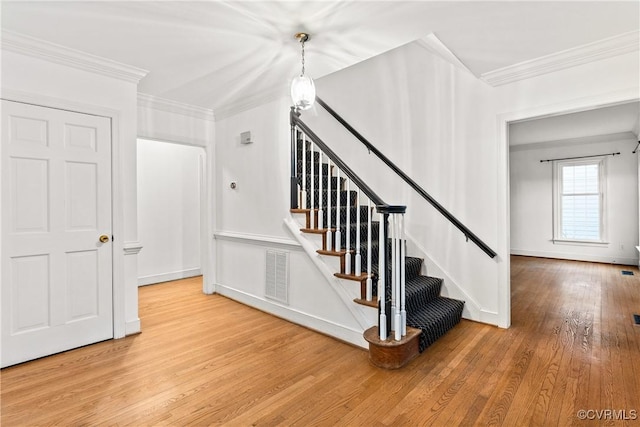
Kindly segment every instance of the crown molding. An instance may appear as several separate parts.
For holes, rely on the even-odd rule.
[[[431,33],[426,36],[416,41],[419,46],[431,53],[435,54],[446,61],[463,70],[473,75],[473,74],[463,62],[433,33]]]
[[[1,45],[2,49],[86,71],[138,84],[137,83],[148,74],[147,70],[121,63],[74,49],[22,34],[7,30],[2,30],[1,37]]]
[[[485,73],[481,74],[480,79],[492,86],[499,86],[584,64],[632,52],[638,51],[640,44],[640,30],[630,32],[566,50]]]
[[[149,94],[138,92],[137,97],[137,106],[143,108],[149,108],[157,110],[186,116],[210,121],[214,121],[214,110],[206,108],[154,96]]]
[[[589,144],[616,142],[631,142],[635,143],[635,135],[630,131],[624,132],[579,137],[556,140],[534,142],[514,145],[510,145],[509,150],[511,152],[534,150],[550,148],[554,148],[572,146],[583,146]]]
[[[265,104],[282,98],[287,96],[289,89],[287,84],[281,85],[247,96],[242,97],[239,101],[232,102],[230,103],[214,109],[216,121],[227,118],[240,113]]]

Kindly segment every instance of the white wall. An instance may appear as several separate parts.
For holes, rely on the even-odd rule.
[[[571,145],[558,145],[534,144],[512,147],[510,159],[511,209],[511,254],[635,265],[639,262],[635,247],[638,243],[638,173],[637,160],[632,152],[636,142],[630,133],[626,138],[617,137],[586,138],[572,141]],[[554,244],[552,240],[553,229],[552,192],[552,162],[540,163],[541,159],[549,159],[593,155],[620,152],[620,155],[606,158],[606,213],[607,245]]]
[[[216,292],[292,321],[362,346],[362,329],[342,300],[313,264],[299,243],[293,239],[284,222],[289,216],[289,101],[288,96],[216,122],[216,204],[215,208],[216,226]],[[290,283],[288,305],[265,298],[265,258],[267,248],[288,252],[290,257]],[[240,132],[251,131],[253,143],[246,145],[240,144]],[[230,188],[231,181],[238,183],[235,189]]]
[[[161,98],[138,92],[138,120],[137,124],[138,136],[149,139],[174,142],[182,144],[186,144],[205,148],[212,145],[214,137],[214,116],[212,110]]]
[[[415,43],[407,45],[325,77],[316,80],[318,94],[499,254],[491,259],[434,211],[430,206],[394,177],[357,142],[340,137],[344,133],[330,124],[320,107],[303,113],[303,119],[389,203],[404,203],[408,206],[407,229],[415,243],[414,248],[426,258],[427,272],[446,277],[444,293],[462,299],[477,308],[470,318],[506,327],[510,325],[508,149],[506,135],[506,121],[572,109],[583,109],[598,103],[618,102],[640,96],[637,79],[639,66],[636,52],[494,88],[428,52]],[[282,226],[282,218],[288,215],[288,170],[289,166],[288,99],[283,99],[222,120],[216,126],[217,155],[218,227],[221,237],[236,235],[242,240],[249,265],[262,265],[268,239],[290,239]],[[236,289],[248,299],[263,301],[263,283],[257,272],[239,268],[240,260],[229,258],[233,250],[218,238],[218,289]],[[337,298],[330,298],[325,307],[310,307],[293,301],[289,310],[323,318],[348,327],[346,320],[337,321],[345,307]],[[296,264],[305,277],[306,291],[313,295],[323,283],[313,265],[305,262],[303,255]],[[239,146],[239,133],[251,129],[258,144],[270,144],[270,151],[258,145]],[[231,180],[238,180],[238,190],[234,191],[227,186]],[[263,309],[274,312],[275,308],[266,303]]]
[[[318,80],[317,85],[318,95],[457,218],[491,247],[497,251],[497,234],[494,219],[497,215],[496,190],[495,111],[493,89],[469,74],[429,52],[415,42]],[[463,316],[492,324],[498,324],[498,301],[496,287],[500,259],[504,259],[504,254],[493,260],[471,242],[423,199],[354,139],[329,126],[326,112],[318,106],[316,115],[305,112],[302,117],[387,203],[399,203],[407,206],[407,232],[421,250],[410,254],[426,258],[426,273],[446,278],[443,293],[468,302],[467,307],[475,306],[474,313],[466,311]]]
[[[216,183],[217,196],[216,211],[217,231],[238,232],[255,235],[289,237],[282,222],[289,210],[289,154],[290,150],[288,116],[288,99],[284,98],[216,122]],[[240,134],[245,131],[251,131],[253,144],[240,144]],[[230,189],[231,182],[236,182],[236,189]]]
[[[201,184],[205,152],[203,148],[143,139],[138,139],[138,207],[139,237],[144,246],[139,256],[138,283],[144,285],[200,275],[201,271],[200,245],[201,233],[200,221],[201,207]]]
[[[634,141],[636,142],[635,148],[640,144],[640,116],[632,129],[632,132],[635,137]],[[638,164],[638,177],[639,199],[639,213],[640,211],[640,154],[638,154],[638,150],[635,150]],[[640,245],[636,246],[637,253],[640,253]],[[640,214],[639,216],[639,233],[640,231]],[[640,255],[639,257],[638,265],[640,268]],[[639,242],[640,240],[640,234],[639,236]]]

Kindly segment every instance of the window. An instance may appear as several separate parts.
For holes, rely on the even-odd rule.
[[[554,179],[556,195],[555,199],[554,212],[555,220],[554,241],[566,241],[600,243],[604,243],[605,232],[604,227],[604,220],[605,158],[598,158],[579,161],[556,161]]]

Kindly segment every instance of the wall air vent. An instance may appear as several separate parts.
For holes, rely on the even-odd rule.
[[[266,279],[265,296],[270,299],[286,304],[288,303],[289,269],[289,253],[287,252],[271,250],[266,250]]]

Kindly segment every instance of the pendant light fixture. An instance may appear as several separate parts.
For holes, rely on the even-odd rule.
[[[315,101],[316,92],[314,83],[311,77],[305,75],[305,44],[310,38],[309,34],[305,33],[298,33],[294,36],[301,44],[301,61],[302,65],[301,74],[293,78],[291,85],[291,95],[293,103],[296,109],[301,110],[306,110],[312,107]]]

